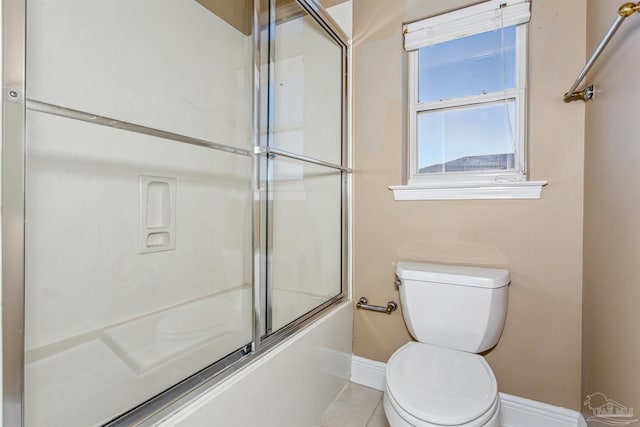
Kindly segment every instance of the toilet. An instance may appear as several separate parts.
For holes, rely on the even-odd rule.
[[[462,266],[404,262],[398,262],[396,269],[403,317],[410,333],[417,341],[409,342],[394,353],[387,363],[383,402],[385,413],[391,427],[428,426],[500,427],[500,400],[495,376],[485,359],[479,354],[495,346],[502,332],[507,312],[507,294],[510,278],[508,270]]]

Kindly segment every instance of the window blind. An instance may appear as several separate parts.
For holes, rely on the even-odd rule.
[[[530,19],[530,0],[490,0],[485,2],[406,24],[403,27],[405,50],[410,51],[434,44],[514,25],[527,23]]]

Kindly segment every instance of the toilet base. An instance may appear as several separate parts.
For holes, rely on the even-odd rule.
[[[443,427],[436,424],[432,424],[425,421],[418,420],[405,413],[406,418],[411,418],[411,423],[400,415],[399,411],[404,412],[400,408],[396,409],[393,401],[386,389],[383,396],[383,403],[385,415],[391,427]],[[495,403],[487,412],[477,419],[465,424],[459,425],[461,427],[500,427],[500,413],[501,405],[499,395]]]

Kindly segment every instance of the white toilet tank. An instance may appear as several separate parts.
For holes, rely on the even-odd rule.
[[[399,287],[402,311],[406,325],[414,338],[420,342],[473,353],[480,353],[495,346],[501,334],[505,321],[507,310],[507,294],[510,278],[508,270],[464,266],[405,262],[397,262],[396,273],[400,281]]]

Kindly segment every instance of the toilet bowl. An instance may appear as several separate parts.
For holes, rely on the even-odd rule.
[[[417,340],[407,343],[393,354],[387,363],[383,401],[385,413],[391,427],[428,426],[500,427],[500,401],[496,379],[489,365],[479,353],[495,346],[501,334],[506,316],[508,286],[510,278],[507,270],[448,265],[399,262],[395,271],[399,280],[400,298],[403,316],[411,335]]]
[[[500,402],[495,377],[484,358],[478,355],[416,342],[410,342],[395,352],[387,363],[384,399],[384,411],[392,427],[417,426],[440,426],[499,427]]]

